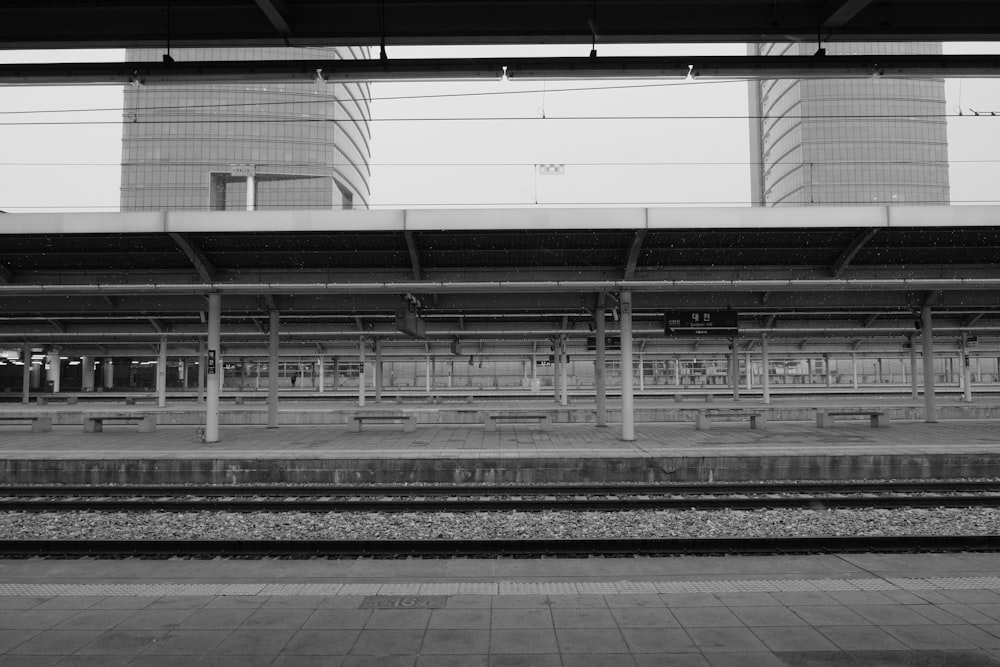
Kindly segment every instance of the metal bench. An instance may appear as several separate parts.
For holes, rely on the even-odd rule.
[[[403,432],[415,432],[417,423],[416,414],[382,414],[355,414],[352,418],[356,423],[358,432],[362,432],[362,426],[364,421],[375,422],[396,422],[403,421]]]
[[[31,432],[39,433],[42,432],[50,432],[52,429],[52,419],[51,415],[4,415],[0,417],[0,421],[4,421],[31,422]]]
[[[710,393],[692,393],[678,392],[674,394],[674,400],[677,402],[683,402],[685,397],[696,398],[700,398],[707,402],[711,402],[714,398],[714,394]]]
[[[766,418],[764,414],[754,411],[728,409],[710,409],[706,410],[700,410],[695,413],[695,422],[697,430],[708,430],[711,428],[712,420],[716,418],[737,418],[749,420],[751,429],[763,428],[766,423]]]
[[[885,412],[873,410],[821,410],[816,413],[817,428],[832,428],[834,425],[834,417],[869,417],[871,428],[888,427],[890,421]]]
[[[551,423],[551,416],[549,413],[533,412],[503,412],[497,413],[483,412],[483,421],[486,431],[497,431],[499,422],[503,421],[513,423],[518,422],[522,423],[533,422],[537,422],[541,425],[547,425]]]
[[[133,413],[121,412],[107,412],[105,413],[85,413],[83,416],[85,433],[94,433],[103,431],[103,424],[108,421],[131,422],[137,422],[139,432],[154,432],[156,427],[156,420],[155,413],[151,413],[137,412]]]

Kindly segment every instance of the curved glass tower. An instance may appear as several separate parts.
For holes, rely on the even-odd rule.
[[[368,83],[256,84],[147,85],[125,89],[121,200],[121,210],[169,210],[246,209],[251,202],[256,209],[295,209],[368,208],[369,200],[370,89]],[[217,60],[337,59],[368,58],[368,48],[268,48],[172,49],[171,54],[176,61]],[[127,51],[129,61],[160,60],[162,50],[140,49]],[[254,197],[248,201],[247,188],[251,182]]]
[[[752,203],[756,205],[832,205],[949,204],[949,185],[944,84],[943,78],[879,78],[863,79],[785,79],[750,81],[750,120],[751,160],[758,161],[751,170]],[[887,54],[892,55],[941,54],[941,43],[831,43],[825,46],[829,55]],[[750,55],[812,55],[816,49],[815,43],[750,44]]]

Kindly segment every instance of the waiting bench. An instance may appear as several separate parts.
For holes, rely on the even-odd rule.
[[[130,413],[126,412],[107,412],[103,413],[85,413],[83,416],[85,433],[94,433],[103,431],[103,424],[108,421],[121,422],[137,422],[138,426],[138,431],[143,433],[154,432],[156,427],[156,418],[155,413],[137,412]]]
[[[481,413],[486,431],[497,431],[499,422],[518,423],[522,423],[537,422],[541,425],[547,425],[551,423],[551,414],[534,411],[516,412],[506,411],[504,412],[485,412]]]
[[[0,417],[0,421],[4,421],[31,422],[31,432],[39,433],[42,432],[51,432],[52,428],[52,415],[4,415]]]
[[[825,410],[821,410],[816,413],[817,428],[832,428],[834,425],[834,417],[869,417],[871,428],[888,427],[890,421],[885,412],[874,410],[843,410],[837,411]]]
[[[705,410],[698,410],[695,414],[696,430],[710,430],[713,419],[728,418],[737,418],[745,420],[749,420],[751,429],[763,428],[766,423],[766,419],[765,414],[755,411],[732,409],[709,409]]]
[[[362,426],[364,421],[375,422],[396,422],[403,421],[403,432],[415,432],[417,423],[416,414],[402,414],[404,413],[392,414],[380,413],[378,414],[355,414],[352,418],[356,423],[358,432],[362,432]]]

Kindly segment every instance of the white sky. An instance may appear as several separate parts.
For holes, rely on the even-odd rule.
[[[697,118],[711,115],[742,116],[748,111],[746,82],[613,81],[379,83],[373,86],[372,206],[398,208],[465,206],[603,205],[746,205],[749,194],[748,120]],[[122,92],[120,86],[69,86],[65,87],[0,87],[0,210],[19,212],[54,210],[117,211],[119,206]],[[995,184],[1000,182],[1000,117],[973,117],[970,110],[1000,112],[1000,79],[966,79],[947,81],[948,112],[965,114],[948,120],[952,203],[1000,203]],[[559,47],[389,48],[390,58],[502,55],[587,55],[591,45]],[[696,54],[709,53],[743,55],[746,47],[739,45],[598,46],[600,55]],[[55,60],[122,60],[122,51],[94,52],[0,52],[0,61]],[[695,116],[691,119],[560,120],[568,116],[664,116]],[[501,117],[527,119],[503,121],[388,121],[393,118]],[[1000,52],[1000,45],[992,44],[946,45],[946,52]],[[535,164],[566,164],[563,175],[539,176]],[[85,113],[17,113],[68,109],[104,109]],[[64,125],[24,125],[26,121],[70,122]],[[600,88],[562,93],[567,88]],[[79,121],[111,121],[87,126]]]

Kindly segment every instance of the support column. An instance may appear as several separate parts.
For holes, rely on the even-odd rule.
[[[23,362],[22,369],[22,404],[28,404],[30,399],[30,382],[32,362],[31,355],[31,344],[25,343],[22,348],[22,358]]]
[[[859,387],[858,383],[857,360],[856,352],[852,352],[851,355],[852,377],[854,390],[857,390]]]
[[[936,402],[935,389],[933,339],[932,316],[931,306],[924,306],[921,310],[921,325],[925,408],[925,423],[936,423]]]
[[[339,368],[339,356],[334,356],[333,359],[334,370],[333,379],[332,389],[336,392],[339,388],[340,377]]]
[[[828,388],[832,387],[832,375],[829,354],[824,354],[823,360],[824,359],[826,379],[826,387]]]
[[[112,389],[114,385],[114,363],[112,357],[106,357],[103,359],[102,372],[102,385],[104,389]]]
[[[911,392],[911,397],[915,400],[918,398],[919,392],[916,343],[916,337],[914,333],[909,336],[910,356]]]
[[[602,427],[607,426],[606,362],[605,349],[606,338],[605,333],[605,310],[602,306],[595,310],[595,333],[596,337],[595,356],[595,384],[597,411],[596,418],[596,425]],[[534,362],[532,358],[532,370],[534,374]]]
[[[559,348],[560,352],[560,404],[564,406],[568,405],[568,356],[566,353],[567,342],[565,337],[560,338],[560,344]]]
[[[198,376],[197,399],[200,404],[205,402],[207,356],[207,343],[202,339],[199,343],[199,349],[198,356],[199,360],[198,369]]]
[[[746,385],[745,385],[747,392],[752,391],[752,361],[751,354],[748,348],[745,353],[746,381]]]
[[[221,356],[221,295],[217,293],[208,294],[208,325],[207,347],[206,414],[205,443],[219,442],[219,403],[221,382],[220,378],[224,371]]]
[[[375,351],[375,366],[374,373],[375,395],[375,401],[380,404],[382,400],[383,384],[383,372],[381,350],[381,341],[377,338],[374,343]]]
[[[972,402],[971,375],[971,362],[968,349],[967,332],[963,331],[961,335],[961,376],[963,384],[963,400],[967,403]]]
[[[272,309],[269,313],[268,369],[268,418],[267,429],[278,428],[279,404],[280,358],[279,336],[280,332],[280,311]]]
[[[733,338],[730,343],[729,366],[729,379],[731,384],[733,400],[740,401],[739,374],[739,358],[737,350],[737,339]]]
[[[52,390],[54,394],[60,392],[61,361],[60,357],[60,353],[57,351],[49,354],[48,357],[48,370],[46,375],[46,379],[48,382],[52,382]]]
[[[630,291],[623,291],[620,296],[621,314],[620,318],[621,334],[621,371],[622,385],[621,389],[622,407],[622,440],[627,441],[635,441],[634,419],[632,348],[632,296]]]
[[[556,403],[560,403],[560,388],[561,366],[561,349],[559,341],[557,340],[553,342],[553,399]]]
[[[429,393],[431,391],[432,379],[432,365],[433,363],[431,355],[427,354],[425,357],[425,392]]]
[[[156,383],[157,391],[157,405],[162,408],[165,407],[166,399],[167,361],[167,343],[165,337],[161,337],[159,345],[159,351],[157,365]]]
[[[318,390],[320,394],[324,393],[325,385],[325,364],[324,359],[322,355],[320,355],[317,360],[318,376],[319,385]]]
[[[359,363],[358,386],[358,407],[365,407],[366,391],[366,383],[365,360],[366,353],[364,337],[359,337]]]
[[[639,392],[645,392],[644,367],[644,353],[640,351],[638,355],[639,381]]]
[[[256,194],[255,179],[255,175],[248,175],[246,183],[246,210],[251,211],[255,210]]]
[[[762,374],[762,395],[764,404],[770,404],[770,388],[769,367],[768,344],[768,336],[762,333],[760,342],[761,346]]]
[[[93,356],[88,355],[81,357],[81,390],[84,392],[93,392],[95,388],[95,365],[96,361]]]

